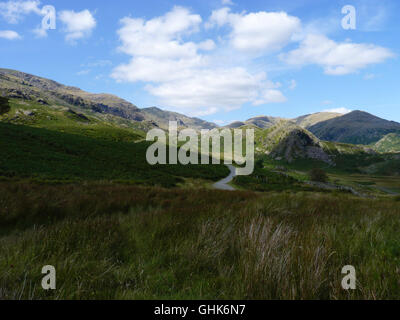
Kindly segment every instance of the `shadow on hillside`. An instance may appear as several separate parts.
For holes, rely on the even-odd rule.
[[[3,97],[0,97],[0,115],[2,115],[10,111],[10,107],[8,99]]]

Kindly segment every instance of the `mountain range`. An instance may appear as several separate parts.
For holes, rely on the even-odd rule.
[[[242,122],[238,121],[224,127],[229,129],[251,127],[256,128],[257,150],[271,155],[275,157],[290,160],[301,156],[330,162],[332,150],[339,152],[357,151],[370,152],[366,145],[378,152],[400,152],[400,123],[382,119],[362,111],[355,111],[345,114],[323,112],[306,115],[293,119],[265,116],[258,116]],[[174,112],[167,111],[154,107],[141,109],[131,103],[116,96],[108,94],[92,94],[75,87],[66,86],[51,80],[18,71],[6,69],[0,69],[0,96],[10,99],[27,102],[49,108],[58,108],[64,112],[63,116],[72,117],[84,125],[91,121],[100,122],[105,125],[113,125],[120,128],[132,128],[144,131],[156,127],[167,129],[169,121],[177,121],[180,128],[192,128],[197,130],[219,128],[216,124]],[[16,110],[14,115],[7,117],[8,121],[18,122],[21,117],[33,122],[35,110]],[[346,147],[342,144],[363,145],[359,147]]]

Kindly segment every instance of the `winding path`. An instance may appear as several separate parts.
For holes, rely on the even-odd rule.
[[[230,182],[231,182],[236,175],[236,168],[232,165],[225,165],[230,169],[230,173],[229,176],[215,183],[213,186],[216,189],[223,190],[234,191],[235,189],[235,188],[227,184]]]

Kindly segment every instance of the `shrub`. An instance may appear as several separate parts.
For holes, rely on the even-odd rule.
[[[309,173],[309,177],[311,181],[318,182],[324,182],[324,183],[328,182],[328,177],[325,171],[319,168],[313,168]]]

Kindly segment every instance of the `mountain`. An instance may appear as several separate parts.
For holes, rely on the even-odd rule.
[[[321,122],[325,121],[342,116],[343,115],[339,113],[325,112],[320,112],[318,113],[310,114],[299,117],[292,120],[293,121],[299,126],[304,128],[308,128]]]
[[[287,119],[279,117],[263,116],[259,116],[251,118],[243,122],[239,121],[234,122],[226,126],[228,128],[238,128],[242,126],[248,125],[252,125],[257,127],[261,129],[267,129],[272,127],[281,121],[290,121],[303,128],[307,128],[318,123],[337,117],[342,115],[338,113],[322,112],[311,114],[306,115],[293,119]]]
[[[400,133],[391,133],[387,135],[386,135],[373,146],[374,150],[375,150],[382,153],[399,153],[400,151]]]
[[[237,128],[248,125],[257,127],[261,129],[266,129],[271,127],[278,123],[278,122],[282,120],[287,120],[285,119],[276,117],[264,116],[258,116],[247,120],[243,122],[241,121],[236,121],[226,126],[226,128],[234,129]]]
[[[378,141],[386,135],[390,133],[400,132],[400,123],[386,120],[380,118],[363,111],[353,111],[353,112],[318,123],[309,127],[308,130],[322,140],[348,143],[355,144],[363,144],[367,145]]]
[[[196,130],[207,129],[213,129],[219,127],[215,124],[196,118],[192,118],[178,113],[166,111],[160,109],[156,107],[147,108],[141,109],[142,114],[146,120],[151,121],[157,124],[161,128],[167,130],[169,126],[169,121],[177,121],[179,127],[191,128]]]
[[[0,101],[0,114],[6,121],[17,124],[26,124],[46,127],[67,124],[67,127],[71,127],[71,121],[83,128],[89,124],[105,127],[112,126],[124,129],[132,129],[145,132],[151,128],[159,127],[167,130],[169,121],[177,121],[181,128],[192,128],[196,130],[217,128],[217,125],[197,118],[193,118],[174,112],[165,111],[155,107],[140,109],[133,104],[114,95],[89,93],[75,87],[63,85],[52,80],[17,71],[6,69],[0,69],[0,95],[13,101],[12,108],[4,100]],[[334,113],[323,112],[302,116],[292,120],[275,117],[259,116],[243,121],[237,121],[225,127],[230,128],[239,128],[245,126],[250,126],[257,129],[266,130],[285,123],[286,131],[294,130],[294,136],[298,137],[302,131],[298,128],[306,130],[307,134],[312,134],[318,139],[327,141],[371,145],[379,141],[389,134],[394,133],[400,133],[400,124],[395,122],[382,119],[362,111],[355,111],[345,115]],[[387,150],[392,151],[397,149],[387,149],[388,144],[396,144],[397,136],[389,136],[376,146],[376,150]],[[294,143],[289,149],[293,151],[299,143]],[[286,142],[293,144],[293,136]],[[297,126],[295,131],[293,126]]]
[[[146,128],[150,126],[156,126],[166,129],[170,120],[177,121],[184,127],[188,127],[196,129],[209,129],[216,128],[217,125],[196,118],[192,118],[176,113],[166,111],[153,107],[154,108],[141,109],[129,102],[114,95],[108,94],[97,94],[89,93],[75,87],[63,85],[54,81],[22,72],[8,69],[0,69],[0,96],[38,103],[45,106],[61,106],[69,108],[74,112],[83,113],[87,115],[110,115],[131,121],[143,123]]]
[[[253,125],[258,127],[262,129],[266,129],[271,127],[278,123],[280,121],[285,119],[281,118],[267,116],[259,116],[247,120],[246,123],[248,125]]]
[[[143,122],[144,118],[138,107],[118,97],[108,94],[94,94],[88,93],[75,87],[66,86],[51,80],[21,72],[7,69],[0,69],[0,93],[9,98],[15,98],[33,101],[46,105],[52,105],[75,106],[87,111],[109,114],[131,120]]]

